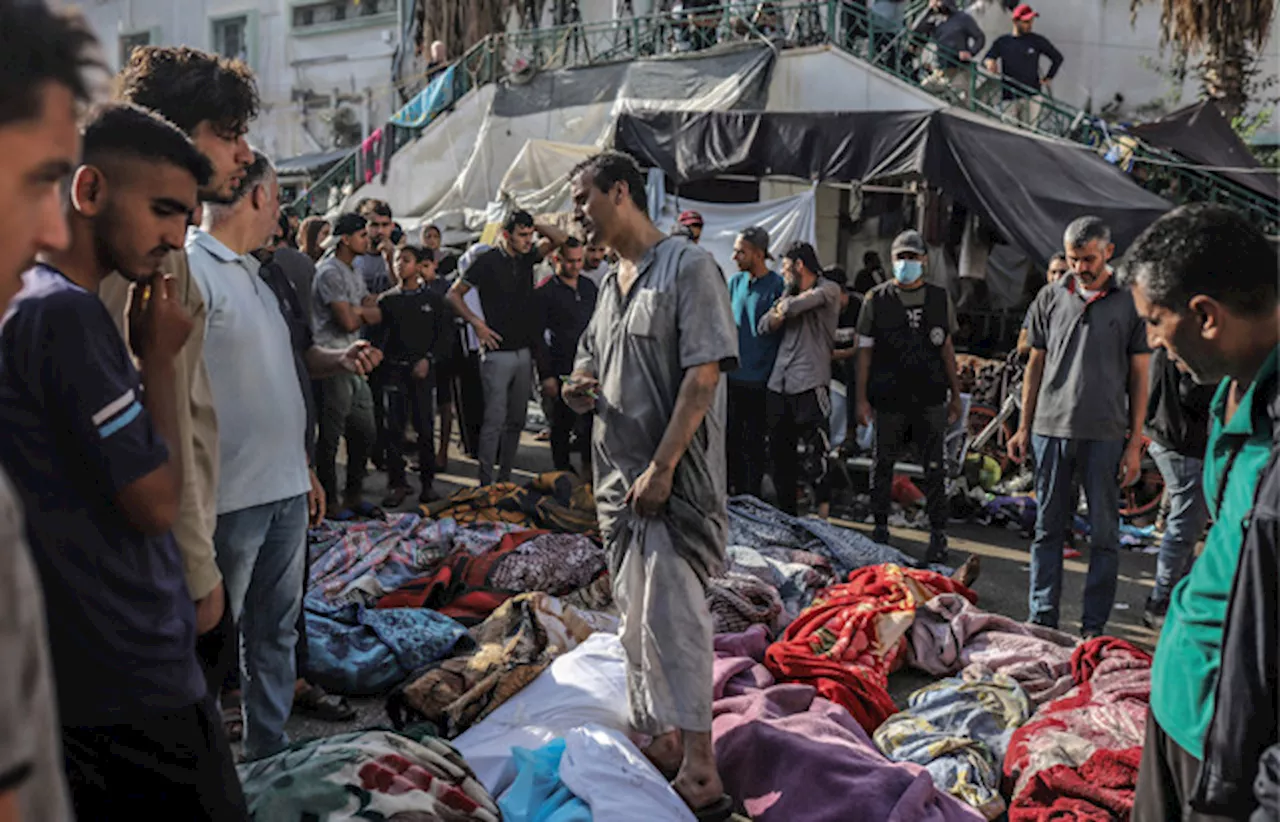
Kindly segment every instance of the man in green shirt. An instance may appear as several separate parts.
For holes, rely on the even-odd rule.
[[[1220,820],[1192,809],[1188,801],[1199,773],[1205,736],[1213,712],[1228,601],[1258,478],[1270,454],[1273,426],[1266,409],[1275,396],[1280,325],[1277,298],[1277,256],[1264,236],[1238,213],[1215,205],[1193,205],[1174,210],[1149,227],[1133,244],[1126,258],[1121,281],[1133,288],[1135,306],[1146,323],[1150,345],[1165,347],[1171,361],[1201,383],[1221,382],[1210,409],[1211,426],[1204,467],[1204,493],[1214,522],[1198,562],[1174,590],[1153,665],[1150,710],[1132,820]]]

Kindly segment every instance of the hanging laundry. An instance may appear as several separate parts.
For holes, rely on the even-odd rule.
[[[1029,719],[1033,708],[1024,691],[1013,679],[978,666],[970,666],[959,677],[944,679],[912,693],[906,710],[888,718],[875,732],[874,741],[887,757],[898,762],[912,762],[927,768],[936,786],[979,811],[989,820],[997,819],[1006,809],[1006,803],[1000,792],[1003,762],[1012,733]]]
[[[1080,640],[1061,631],[1021,622],[1008,617],[981,610],[959,594],[943,594],[918,607],[908,639],[907,665],[933,675],[950,675],[976,663],[1017,680],[1035,707],[1059,697],[1076,686],[1071,667],[1071,657]]]
[[[832,586],[821,592],[811,605],[787,628],[783,638],[769,647],[764,662],[779,681],[803,682],[815,686],[819,694],[847,708],[869,733],[897,710],[887,691],[887,675],[901,665],[906,635],[911,626],[916,608],[941,593],[957,593],[972,601],[977,596],[962,584],[934,572],[892,565],[878,565],[853,571],[846,584]]]
[[[430,735],[377,730],[342,734],[296,745],[276,755],[237,766],[253,822],[284,822],[389,819],[448,820],[452,822],[500,822],[499,809],[454,748]]]

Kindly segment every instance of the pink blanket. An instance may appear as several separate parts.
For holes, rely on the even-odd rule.
[[[1009,814],[1011,820],[1127,818],[1132,802],[1137,760],[1143,741],[1150,690],[1150,654],[1123,640],[1105,637],[1083,643],[1072,656],[1071,669],[1078,686],[1065,696],[1042,707],[1030,720],[1013,734],[1004,765],[1006,779],[1015,786]]]
[[[983,817],[971,808],[936,788],[928,772],[917,765],[891,763],[878,750],[846,709],[816,695],[813,686],[777,683],[761,663],[768,638],[759,624],[743,634],[722,635],[716,639],[715,688],[713,731],[717,759],[726,790],[756,822],[845,822],[852,818],[898,822],[982,822]]]
[[[917,608],[909,636],[907,665],[941,677],[952,675],[975,663],[1012,678],[1020,684],[1035,706],[1056,699],[1076,686],[1071,671],[1071,657],[1078,644],[1077,639],[1063,632],[1019,622],[1009,617],[982,611],[960,595],[943,593]]]

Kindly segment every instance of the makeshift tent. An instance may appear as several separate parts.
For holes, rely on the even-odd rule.
[[[667,195],[657,222],[659,227],[668,230],[675,226],[678,214],[685,210],[697,210],[705,220],[699,244],[714,256],[726,278],[737,271],[733,258],[733,244],[738,234],[746,227],[761,226],[769,232],[772,252],[777,259],[791,242],[802,241],[816,245],[816,198],[814,190],[799,195],[757,203],[731,204],[699,202]],[[776,259],[769,265],[777,271],[781,261]]]
[[[1043,267],[1061,246],[1062,231],[1073,218],[1092,213],[1106,220],[1121,248],[1172,205],[1143,189],[1089,150],[1076,145],[1022,131],[957,110],[942,111],[803,113],[649,111],[623,114],[617,124],[615,146],[634,155],[643,164],[660,168],[677,184],[729,174],[759,177],[782,176],[828,182],[868,182],[911,175],[922,177],[979,214]]]
[[[533,214],[567,211],[571,209],[568,174],[577,164],[599,152],[599,147],[542,140],[528,140],[504,175],[498,189],[499,200],[510,199],[516,206]]]
[[[1232,128],[1230,123],[1213,101],[1203,101],[1178,110],[1157,120],[1132,127],[1130,131],[1150,144],[1176,153],[1198,164],[1222,168],[1259,169],[1266,173],[1228,172],[1217,172],[1221,176],[1272,200],[1280,199],[1280,180],[1274,170],[1267,171]]]

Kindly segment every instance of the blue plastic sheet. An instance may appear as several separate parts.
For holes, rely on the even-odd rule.
[[[518,771],[517,777],[498,803],[503,815],[504,822],[592,822],[593,817],[589,806],[566,787],[559,776],[560,763],[566,747],[564,739],[557,739],[536,750],[514,747],[512,751]]]
[[[395,125],[407,128],[423,128],[455,101],[455,66],[451,65],[433,78],[430,83],[409,102],[390,118],[390,122]]]

